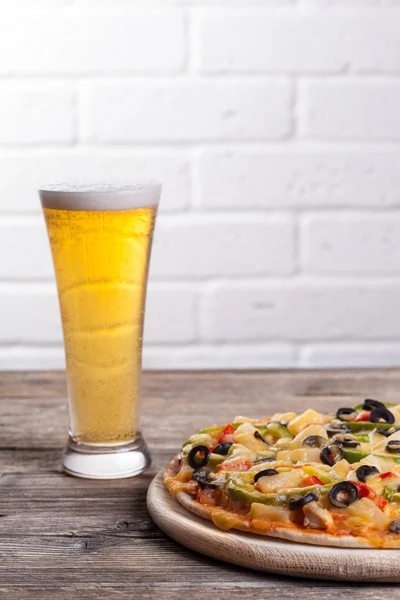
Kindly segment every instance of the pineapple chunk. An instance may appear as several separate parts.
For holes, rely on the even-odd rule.
[[[253,519],[264,519],[271,522],[290,523],[290,514],[289,510],[283,507],[268,505],[257,503],[252,503],[250,513],[250,517]]]
[[[305,410],[305,412],[291,420],[288,425],[288,428],[292,435],[296,436],[304,429],[311,424],[322,425],[324,422],[323,416],[316,411],[312,409]]]
[[[296,413],[292,412],[289,412],[285,413],[276,413],[271,417],[271,421],[276,421],[285,422],[283,423],[289,422],[295,418],[296,417]]]
[[[328,436],[326,431],[324,427],[320,425],[308,425],[301,431],[296,436],[288,445],[289,450],[300,448],[304,439],[310,436],[320,436],[328,440]]]
[[[294,469],[290,471],[280,473],[276,475],[266,476],[261,477],[255,484],[256,489],[257,489],[263,493],[267,493],[283,489],[301,487],[303,474],[300,469]]]
[[[292,462],[308,462],[321,463],[320,456],[321,449],[316,448],[297,448],[299,449],[288,451],[290,450],[285,450],[278,452],[276,456],[277,460],[287,461]]]
[[[347,461],[346,459],[341,459],[343,460],[338,461],[333,467],[337,474],[345,478],[346,478],[350,470],[350,465]]]
[[[236,423],[246,423],[244,422],[252,423],[253,421],[253,420],[247,417],[243,416],[236,416],[233,422]]]
[[[346,519],[346,523],[351,527],[360,528],[364,527],[384,529],[389,525],[389,517],[377,507],[373,501],[367,498],[363,498],[356,501],[345,509]]]
[[[253,452],[257,453],[265,451],[269,446],[261,440],[256,438],[254,435],[257,430],[251,423],[245,422],[240,425],[237,429],[234,434],[234,443],[241,444]]]
[[[251,459],[249,460],[254,461],[256,458],[257,454],[244,445],[234,443],[230,450],[229,454],[229,458],[234,458],[241,457]]]
[[[296,462],[301,462],[322,463],[320,456],[321,450],[318,448],[300,448],[290,452],[290,460]]]
[[[190,481],[192,479],[193,469],[186,463],[182,462],[182,464],[179,472],[176,476],[176,481],[186,482]]]
[[[279,451],[276,456],[276,459],[280,461],[285,461],[285,462],[290,460],[290,456],[291,452],[287,450],[281,450],[283,451]]]

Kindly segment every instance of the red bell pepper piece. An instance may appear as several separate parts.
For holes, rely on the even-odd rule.
[[[308,476],[303,479],[303,484],[306,486],[319,485],[323,485],[323,482],[316,476]]]
[[[222,443],[226,441],[232,441],[230,440],[223,439],[226,438],[224,437],[229,435],[230,436],[235,432],[235,428],[230,424],[228,424],[224,429],[221,434],[218,440],[218,443]]]
[[[395,477],[396,475],[394,473],[390,472],[387,472],[380,474],[380,478],[383,479],[385,479],[391,477]]]
[[[248,459],[240,459],[227,463],[223,463],[217,466],[216,469],[218,471],[246,471],[250,469],[252,465],[252,462]]]
[[[354,422],[365,422],[370,421],[370,411],[363,411],[358,414],[358,415],[354,420]]]
[[[371,500],[374,495],[376,494],[367,485],[361,482],[354,482],[353,480],[352,484],[353,483],[357,486],[359,494],[359,498],[369,497]]]

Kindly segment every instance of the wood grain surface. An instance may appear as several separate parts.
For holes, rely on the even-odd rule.
[[[240,413],[255,416],[285,408],[300,411],[309,406],[324,407],[331,410],[357,402],[367,396],[400,403],[400,370],[370,370],[366,371],[205,372],[145,373],[143,378],[142,409],[143,430],[153,456],[153,465],[145,475],[130,479],[107,481],[85,480],[66,476],[61,471],[60,458],[68,427],[65,380],[63,373],[0,373],[0,600],[56,600],[143,599],[158,598],[165,600],[188,598],[195,600],[276,598],[318,600],[332,597],[336,600],[377,600],[400,599],[400,588],[393,584],[353,584],[328,581],[314,581],[254,572],[194,553],[166,537],[150,519],[146,506],[146,493],[154,474],[170,460],[189,433],[215,422],[225,422]]]

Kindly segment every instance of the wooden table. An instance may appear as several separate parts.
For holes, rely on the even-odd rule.
[[[143,430],[153,456],[153,467],[144,475],[132,479],[109,481],[82,480],[64,475],[60,467],[60,454],[65,441],[68,424],[64,375],[60,373],[0,373],[0,492],[0,599],[15,600],[98,599],[139,600],[153,598],[164,600],[187,599],[293,599],[322,600],[326,598],[360,600],[400,598],[400,587],[393,585],[367,585],[303,580],[271,576],[231,566],[193,553],[164,536],[148,516],[145,500],[147,488],[152,477],[176,452],[188,433],[215,422],[223,422],[240,413],[255,416],[285,408],[300,411],[310,406],[334,410],[340,406],[353,405],[367,396],[400,403],[400,370],[370,370],[362,371],[153,372],[143,375]]]

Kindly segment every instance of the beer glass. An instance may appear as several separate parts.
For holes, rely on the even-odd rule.
[[[62,321],[65,350],[70,422],[70,434],[63,458],[63,467],[69,474],[89,478],[119,478],[133,476],[143,471],[150,463],[150,456],[139,429],[139,409],[144,311],[151,246],[161,188],[156,182],[126,186],[52,186],[39,190],[51,248],[56,278]]]

